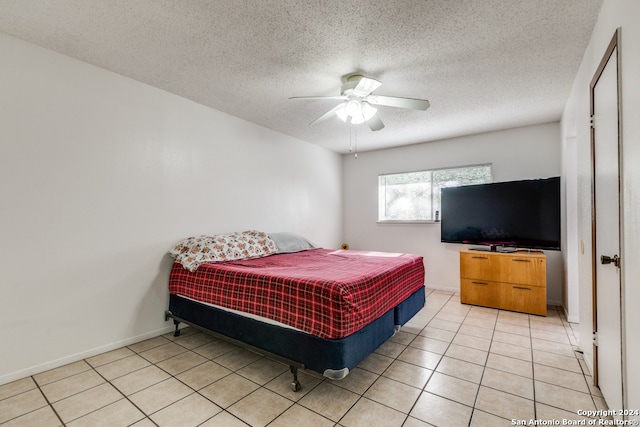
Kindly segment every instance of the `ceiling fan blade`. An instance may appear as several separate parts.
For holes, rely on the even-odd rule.
[[[347,99],[343,96],[338,95],[340,96],[304,96],[290,97],[287,99],[317,99],[334,100],[338,100]]]
[[[344,103],[340,103],[340,104],[336,106],[316,119],[309,124],[311,125],[315,125],[319,123],[323,122],[335,116],[336,110],[337,112],[340,108],[344,108]]]
[[[430,105],[428,100],[398,97],[375,95],[371,95],[366,100],[372,104],[386,106],[419,110],[424,110],[428,109]]]
[[[376,89],[381,86],[381,82],[374,79],[369,78],[365,77],[362,77],[357,84],[353,90],[354,93],[359,96],[366,96],[370,94]]]
[[[376,131],[380,130],[384,128],[384,124],[383,123],[380,119],[376,113],[369,121],[366,122],[372,131]]]

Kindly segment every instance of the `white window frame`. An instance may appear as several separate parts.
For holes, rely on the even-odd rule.
[[[410,224],[421,223],[432,224],[439,223],[441,216],[436,221],[436,211],[440,209],[434,209],[434,198],[435,192],[433,186],[429,184],[430,190],[430,196],[429,194],[431,210],[429,219],[387,219],[386,214],[387,206],[385,197],[387,193],[385,179],[391,177],[421,173],[431,174],[431,183],[433,183],[433,174],[438,172],[459,170],[485,167],[489,167],[489,181],[475,182],[469,184],[477,184],[493,182],[493,175],[492,164],[488,163],[486,164],[479,164],[460,166],[441,168],[423,170],[406,172],[382,174],[378,175],[378,223],[385,224]],[[435,190],[439,190],[443,186],[438,186]]]

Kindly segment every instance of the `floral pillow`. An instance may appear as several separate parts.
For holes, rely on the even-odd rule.
[[[254,230],[218,235],[202,235],[198,237],[190,237],[177,244],[169,253],[176,261],[181,263],[186,269],[193,272],[203,263],[220,262],[241,259],[264,257],[279,252],[276,244],[266,233]]]

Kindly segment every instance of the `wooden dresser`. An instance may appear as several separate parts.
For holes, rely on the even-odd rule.
[[[543,253],[523,251],[508,253],[462,250],[460,254],[460,298],[462,303],[546,316],[547,310],[546,283],[546,257]]]

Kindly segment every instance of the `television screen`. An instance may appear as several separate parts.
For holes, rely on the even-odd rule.
[[[441,224],[441,242],[486,245],[495,251],[497,247],[511,247],[559,250],[561,238],[560,211],[560,177],[544,179],[517,181],[443,188],[441,196],[442,219]]]

